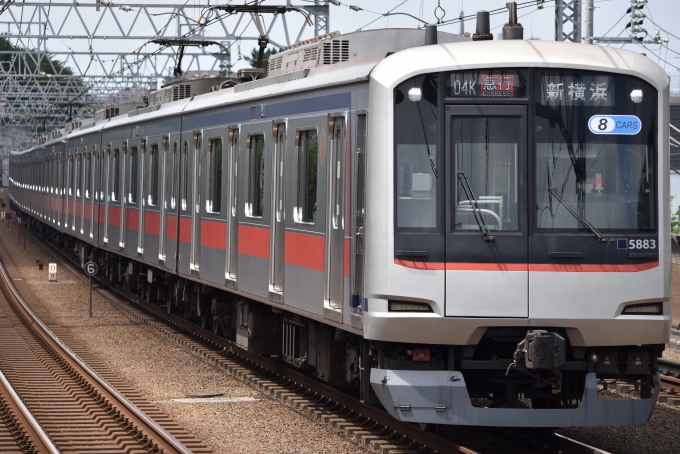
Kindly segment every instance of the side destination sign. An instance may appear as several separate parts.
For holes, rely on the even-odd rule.
[[[641,121],[637,116],[629,115],[611,115],[605,116],[601,115],[591,116],[588,124],[590,131],[595,134],[622,135],[634,135],[639,133],[641,129]]]

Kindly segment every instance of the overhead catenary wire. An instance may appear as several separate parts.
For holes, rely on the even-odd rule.
[[[159,54],[170,46],[161,45],[158,49],[131,63],[127,64],[117,71],[113,72],[106,76],[92,83],[86,85],[75,95],[67,102],[75,102],[80,98],[91,88],[120,75],[126,71],[146,61]],[[190,37],[204,28],[232,14],[226,12],[223,14],[218,14],[211,18],[206,18],[205,22],[202,23],[177,38],[180,39],[184,39]],[[147,42],[131,53],[139,53],[141,50],[148,42]],[[257,3],[257,0],[253,0],[250,4]],[[47,108],[57,107],[56,106],[53,104]],[[185,7],[186,5],[189,0],[185,1]]]

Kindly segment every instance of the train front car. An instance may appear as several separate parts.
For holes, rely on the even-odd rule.
[[[641,54],[603,47],[536,41],[488,41],[428,46],[396,53],[379,64],[371,74],[366,223],[366,280],[364,336],[371,340],[373,360],[370,382],[380,401],[393,416],[404,421],[442,424],[543,427],[641,424],[649,421],[660,387],[656,362],[669,338],[670,316],[668,77],[660,67]],[[640,398],[598,399],[598,380],[621,379],[638,384]]]

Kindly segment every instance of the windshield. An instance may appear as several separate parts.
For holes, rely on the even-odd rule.
[[[438,224],[438,203],[437,136],[437,77],[433,75],[415,77],[399,85],[395,90],[395,101],[396,189],[396,229],[402,231],[436,231]]]
[[[586,230],[582,222],[554,195],[556,191],[599,231],[639,232],[655,230],[655,206],[656,102],[655,91],[649,85],[633,77],[569,71],[542,71],[537,74],[535,131],[536,135],[536,227],[543,232],[566,232]]]

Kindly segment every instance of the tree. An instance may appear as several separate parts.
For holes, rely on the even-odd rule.
[[[34,49],[27,49],[13,45],[7,38],[0,38],[0,51],[7,52],[22,52],[29,51],[25,60],[28,67],[26,72],[34,72],[38,66],[38,62],[39,52]],[[62,62],[50,57],[49,53],[41,58],[39,65],[39,72],[43,72],[47,75],[73,75],[72,68],[65,66]],[[11,61],[14,55],[7,53],[2,53],[0,56],[0,64],[4,70],[8,69]]]
[[[249,62],[252,67],[256,67],[259,53],[259,48],[253,48],[251,52],[251,57],[245,56],[244,59]],[[268,69],[268,63],[269,57],[280,52],[275,48],[267,48],[264,53],[263,64],[263,68]]]
[[[674,236],[680,234],[680,207],[678,207],[678,208],[675,212],[671,212],[671,232]],[[670,201],[671,199],[671,206],[675,196],[671,196]]]

